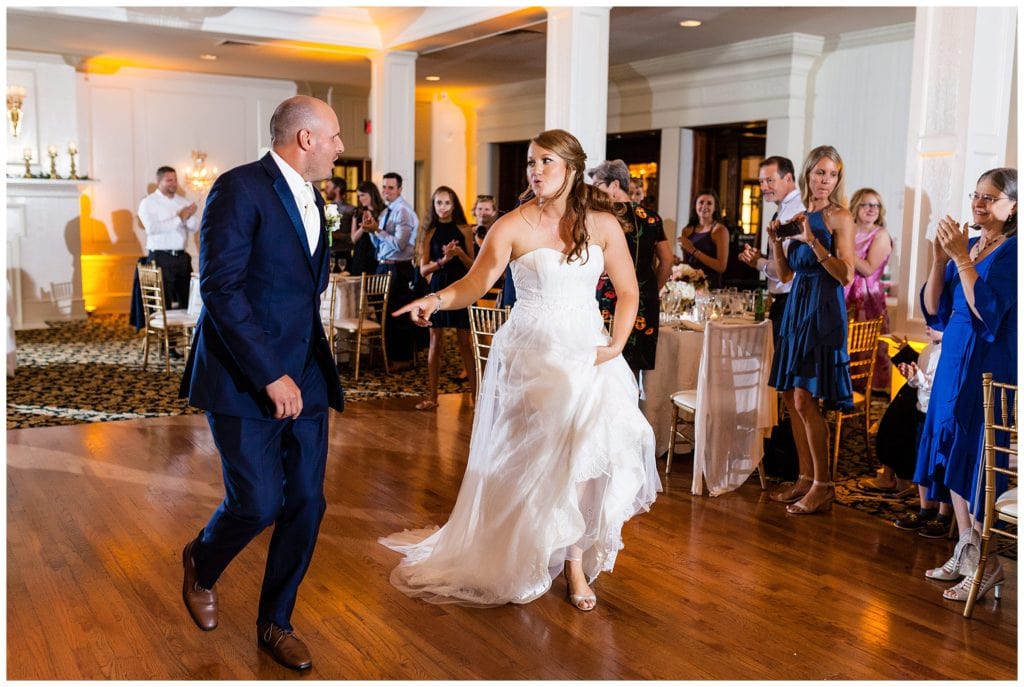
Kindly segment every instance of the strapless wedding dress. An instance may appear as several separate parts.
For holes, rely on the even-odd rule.
[[[582,565],[589,580],[612,568],[622,544],[621,527],[635,513],[648,510],[661,486],[655,467],[653,430],[638,408],[638,390],[633,374],[621,356],[595,367],[596,348],[609,342],[594,294],[605,264],[600,246],[590,246],[581,259],[567,262],[565,254],[545,247],[522,255],[511,263],[518,297],[507,322],[496,332],[477,403],[466,472],[450,519],[441,529],[405,531],[379,541],[406,556],[390,576],[393,584],[404,593],[433,602],[485,606],[528,602],[545,593],[562,569],[568,546],[577,545],[583,549]]]

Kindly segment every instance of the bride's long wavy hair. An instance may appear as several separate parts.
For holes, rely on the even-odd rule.
[[[556,196],[566,195],[566,210],[559,222],[559,229],[563,236],[568,236],[571,245],[568,260],[583,259],[583,252],[587,250],[589,238],[586,222],[588,212],[609,212],[624,226],[625,205],[615,206],[607,194],[584,182],[586,155],[578,139],[569,132],[557,128],[541,132],[529,141],[536,146],[552,152],[566,162],[567,174]],[[536,196],[529,187],[519,196],[520,204],[526,203]]]

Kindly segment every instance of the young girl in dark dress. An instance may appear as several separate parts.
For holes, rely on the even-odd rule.
[[[436,292],[464,277],[473,261],[474,245],[462,206],[455,192],[447,186],[440,186],[433,192],[428,219],[418,241],[419,267],[421,275],[429,280],[429,292]],[[457,342],[469,380],[471,393],[474,398],[476,389],[475,368],[469,329],[468,309],[438,312],[433,319],[430,331],[428,359],[429,394],[427,399],[416,405],[419,410],[436,409],[441,358],[444,342],[444,328],[456,328]]]

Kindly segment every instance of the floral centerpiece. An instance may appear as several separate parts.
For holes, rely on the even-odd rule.
[[[660,292],[661,304],[661,312],[666,314],[677,315],[691,308],[695,302],[697,294],[708,290],[708,284],[706,276],[702,270],[696,269],[685,263],[681,263],[673,266],[669,280]]]
[[[341,216],[337,205],[332,203],[324,205],[324,213],[328,238],[328,247],[333,247],[333,232],[338,230],[340,226]]]

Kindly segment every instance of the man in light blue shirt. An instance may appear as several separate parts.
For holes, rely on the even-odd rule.
[[[389,317],[393,311],[413,300],[412,282],[414,277],[412,261],[419,221],[413,209],[402,196],[402,178],[398,173],[391,172],[384,174],[381,187],[382,196],[388,204],[378,219],[366,218],[360,225],[367,231],[376,250],[378,274],[390,273],[392,277],[387,313]],[[411,362],[413,355],[413,345],[416,334],[409,318],[397,318],[388,321],[386,336],[388,359],[397,362],[396,369],[401,369]]]

